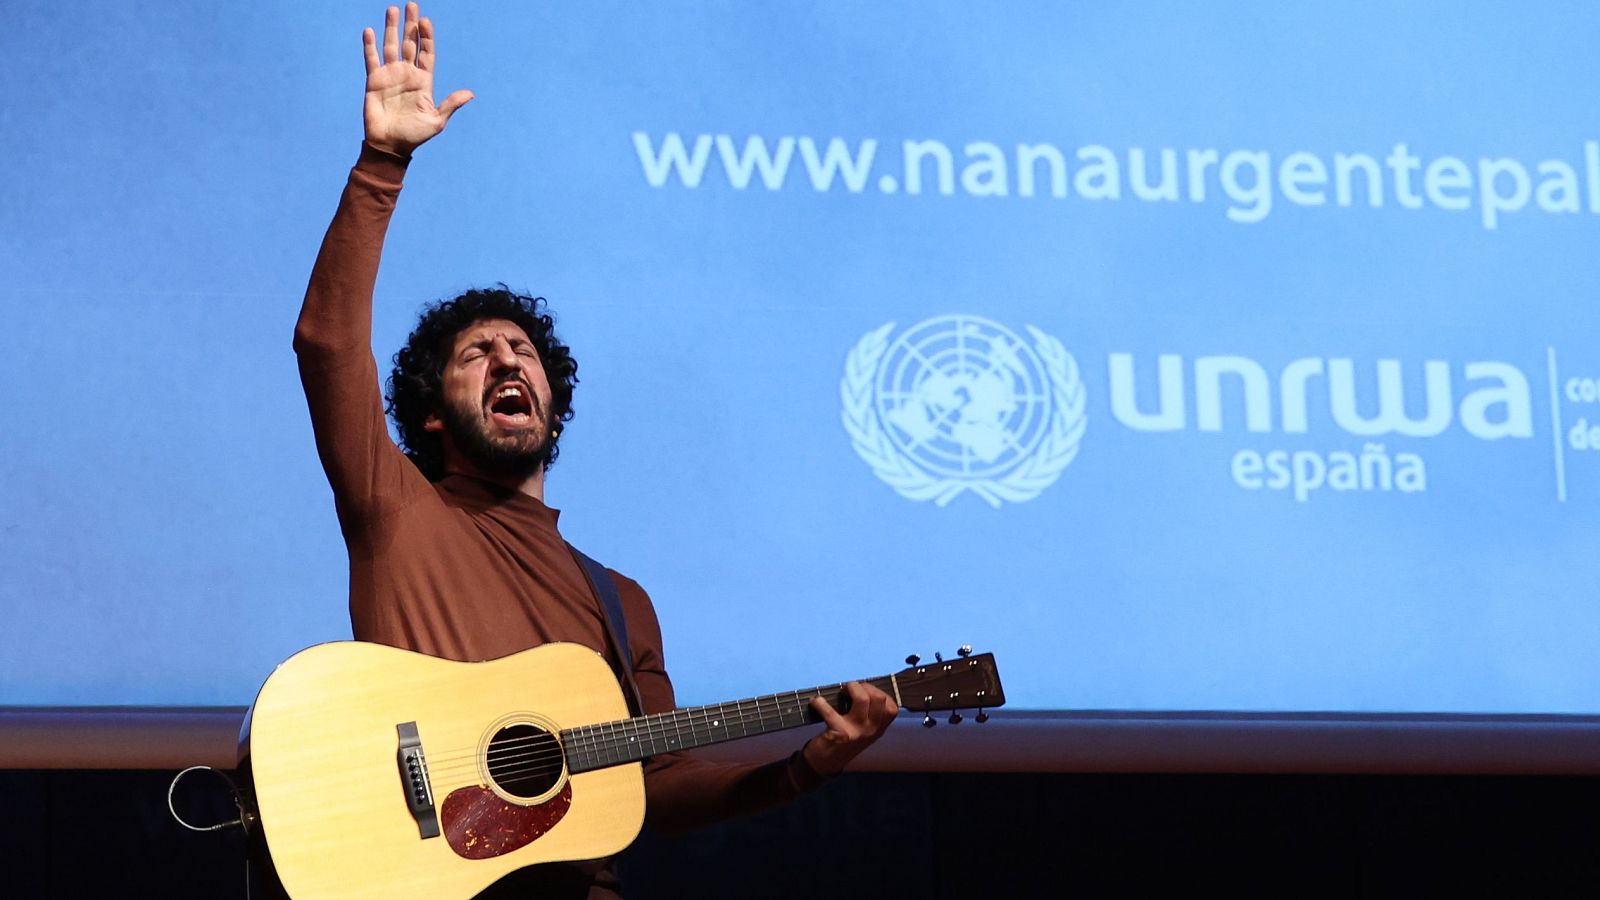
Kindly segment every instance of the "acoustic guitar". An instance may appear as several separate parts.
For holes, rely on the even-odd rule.
[[[489,662],[459,663],[365,642],[335,642],[310,647],[281,664],[262,687],[245,721],[240,744],[253,778],[255,817],[284,889],[294,898],[396,897],[467,898],[514,870],[533,864],[602,858],[623,850],[638,835],[644,816],[643,758],[820,722],[808,701],[818,695],[842,710],[849,701],[842,683],[631,718],[621,689],[609,665],[589,647],[555,642]],[[977,709],[979,722],[1005,701],[992,654],[973,655],[965,647],[957,659],[912,665],[893,675],[867,680],[931,724],[934,711]]]

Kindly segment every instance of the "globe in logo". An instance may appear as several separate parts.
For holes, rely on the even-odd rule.
[[[946,315],[919,322],[891,341],[892,322],[866,334],[851,351],[841,385],[844,425],[855,449],[880,478],[908,498],[944,505],[969,490],[994,506],[1031,499],[1055,481],[1075,456],[1086,423],[1084,390],[1075,361],[1058,340],[1029,325],[1031,344],[997,322],[971,315]]]

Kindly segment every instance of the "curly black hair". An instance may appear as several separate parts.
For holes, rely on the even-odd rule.
[[[438,415],[443,405],[442,376],[457,335],[476,322],[488,319],[506,319],[522,328],[536,348],[551,391],[550,424],[552,432],[545,468],[553,464],[558,454],[557,441],[565,423],[572,418],[572,394],[577,381],[577,364],[569,349],[554,333],[554,321],[544,298],[519,294],[502,283],[493,288],[469,290],[454,298],[425,305],[417,325],[393,359],[394,366],[387,384],[386,407],[398,430],[402,450],[430,481],[437,481],[445,475],[441,437],[423,428],[428,417]]]

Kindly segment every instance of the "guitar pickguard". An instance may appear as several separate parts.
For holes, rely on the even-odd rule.
[[[531,843],[552,829],[565,815],[571,806],[572,788],[569,779],[557,794],[541,804],[526,806],[509,803],[484,785],[455,789],[444,801],[441,812],[447,842],[455,853],[466,859],[488,859],[512,852]]]

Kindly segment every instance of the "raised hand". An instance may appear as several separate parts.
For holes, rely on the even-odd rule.
[[[436,106],[433,99],[433,75],[435,56],[433,25],[429,19],[419,17],[418,5],[412,1],[405,6],[403,37],[400,25],[400,10],[393,6],[386,10],[382,61],[379,55],[373,30],[369,27],[362,32],[367,76],[364,106],[365,138],[373,147],[403,156],[442,131],[451,115],[474,97],[470,91],[458,89]]]

